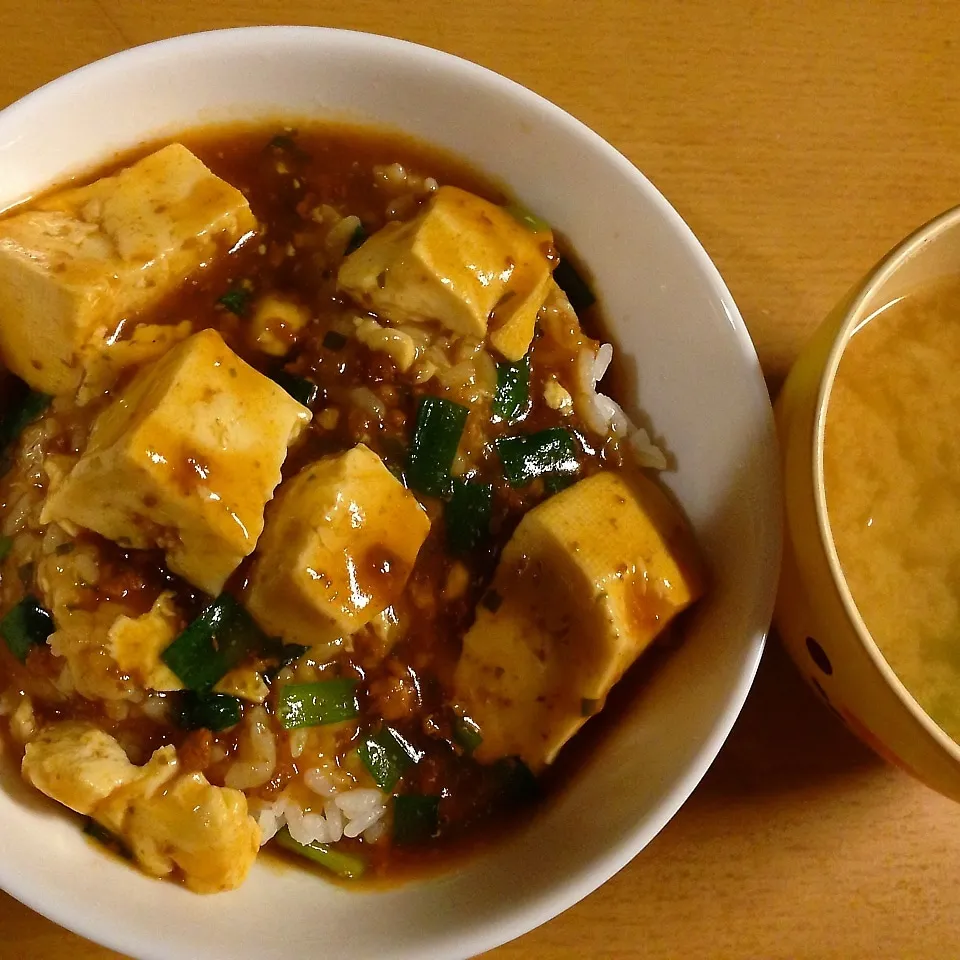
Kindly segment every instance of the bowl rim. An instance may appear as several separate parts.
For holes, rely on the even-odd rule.
[[[116,72],[154,53],[205,49],[211,44],[230,43],[240,35],[254,42],[272,37],[316,37],[321,42],[360,41],[402,51],[428,65],[457,69],[467,80],[492,87],[548,112],[551,119],[585,139],[613,165],[626,172],[637,189],[643,191],[678,236],[724,310],[747,372],[763,387],[762,370],[747,327],[721,274],[683,217],[635,165],[591,128],[552,102],[519,83],[467,59],[420,44],[378,34],[327,27],[274,25],[226,28],[189,33],[128,48],[57,77],[0,110],[0,122],[23,114],[89,77]],[[468,942],[436,944],[428,956],[434,960],[487,951],[530,931],[570,908],[602,885],[637,856],[678,812],[711,767],[741,712],[755,678],[770,629],[783,547],[783,497],[773,413],[768,394],[763,414],[762,437],[773,462],[761,509],[769,514],[769,528],[765,533],[765,553],[769,555],[769,590],[754,588],[751,607],[757,626],[751,630],[739,675],[727,692],[724,706],[689,766],[651,812],[611,850],[593,858],[577,874],[560,879],[550,893],[509,920],[473,929]],[[123,952],[137,951],[136,955],[166,959],[168,953],[151,949],[103,926],[102,920],[71,908],[70,903],[46,904],[40,885],[11,884],[11,874],[0,875],[0,886],[28,906],[85,937]]]
[[[833,581],[846,615],[860,645],[902,705],[919,724],[927,735],[956,762],[960,764],[960,746],[926,712],[888,663],[861,615],[842,569],[829,517],[823,467],[826,423],[829,412],[829,404],[840,363],[847,345],[858,330],[893,304],[893,299],[862,317],[865,304],[906,264],[923,253],[926,247],[954,228],[960,227],[960,205],[949,208],[920,226],[892,248],[871,270],[858,286],[845,308],[820,379],[816,401],[813,441],[812,474],[817,530]]]

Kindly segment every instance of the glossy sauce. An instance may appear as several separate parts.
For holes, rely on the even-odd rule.
[[[332,347],[327,335],[357,309],[337,295],[335,273],[324,268],[311,212],[323,203],[360,218],[368,235],[386,224],[389,195],[370,175],[375,166],[401,163],[409,170],[502,203],[504,194],[462,163],[402,137],[344,127],[322,126],[295,133],[273,129],[216,129],[185,135],[181,140],[217,174],[244,191],[265,233],[209,266],[143,319],[172,325],[188,318],[196,329],[213,326],[242,358],[269,376],[283,371],[310,378],[320,388],[314,410],[338,409],[340,416],[331,426],[319,413],[283,465],[285,479],[315,459],[365,443],[394,469],[403,464],[419,399],[437,387],[410,384],[384,354],[371,351],[352,337]],[[465,557],[453,558],[447,550],[441,509],[426,504],[434,525],[417,558],[404,598],[409,630],[385,656],[363,635],[322,670],[359,680],[360,732],[389,722],[423,757],[405,774],[400,791],[440,796],[440,834],[427,844],[407,849],[383,843],[364,847],[373,880],[394,879],[442,865],[449,857],[489,843],[501,829],[523,822],[537,796],[504,781],[503,771],[477,764],[454,746],[448,693],[463,637],[490,582],[498,556],[524,513],[548,495],[541,479],[520,490],[510,487],[493,457],[470,476],[495,487],[490,542]],[[185,732],[173,724],[112,720],[99,704],[75,698],[49,711],[37,697],[40,721],[87,715],[119,738],[137,763],[163,742],[176,744],[184,764],[220,784],[239,747],[235,733]],[[172,590],[185,626],[209,600],[165,569],[161,552],[126,550],[96,538],[106,562],[97,588],[89,591],[89,608],[116,596],[132,602],[136,613],[146,613],[163,590]],[[248,320],[223,308],[220,297],[242,285],[254,299],[274,290],[309,307],[313,323],[287,358],[268,357],[249,341]],[[544,387],[552,377],[571,383],[572,356],[547,336],[539,338],[532,350],[529,409],[519,426],[526,433],[558,425],[562,418],[544,402]],[[578,769],[602,732],[657,661],[648,656],[615,690],[600,722],[593,720],[543,779],[547,792]],[[25,671],[0,643],[0,678],[31,693],[50,683],[59,666],[46,647],[32,651]],[[578,437],[580,477],[621,463],[619,449],[592,438],[575,414],[561,420]],[[396,560],[372,549],[353,572],[363,600],[376,595],[383,582],[398,574]],[[279,793],[300,770],[282,737],[278,739],[277,773],[268,785],[247,792],[268,799]],[[183,450],[176,460],[177,477],[186,490],[209,482],[217,468]],[[371,392],[387,411],[383,417],[370,416],[351,399],[359,387]],[[489,420],[489,410],[480,410],[484,443],[518,428]],[[249,561],[230,578],[228,591],[242,597]],[[5,611],[23,591],[12,589],[9,576],[0,586]],[[456,563],[464,569],[462,591],[446,592]],[[598,333],[599,316],[591,309],[580,317],[587,333]],[[95,173],[100,177],[150,151],[147,147]],[[398,204],[412,204],[396,215],[408,220],[418,209],[410,197],[398,196]],[[340,762],[347,764],[356,741],[347,743]],[[0,481],[0,510],[8,504]]]

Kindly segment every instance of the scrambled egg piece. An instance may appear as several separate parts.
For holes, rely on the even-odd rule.
[[[382,325],[371,317],[357,318],[356,335],[358,340],[372,350],[387,353],[394,361],[400,372],[407,372],[417,359],[418,351],[417,345],[408,332]]]
[[[179,869],[187,888],[202,894],[236,889],[246,877],[260,847],[260,829],[248,814],[246,800],[240,791],[212,786],[201,773],[183,773],[173,746],[160,747],[142,768],[130,763],[117,741],[87,722],[67,722],[47,727],[27,748],[22,767],[23,776],[46,795],[95,820],[122,840],[145,873],[164,878]]]
[[[422,213],[406,223],[389,223],[345,259],[338,274],[338,285],[354,300],[378,316],[395,323],[434,321],[459,334],[487,341],[506,359],[516,361],[525,355],[532,339],[537,315],[545,300],[552,273],[544,249],[552,243],[552,235],[531,233],[506,210],[457,187],[440,186]]]
[[[260,298],[255,305],[248,324],[248,337],[252,346],[271,356],[283,357],[293,348],[299,335],[309,322],[311,314],[306,307],[288,298],[282,297],[273,292]]]
[[[265,530],[250,576],[246,607],[264,630],[289,642],[310,646],[333,642],[354,633],[400,597],[431,523],[415,497],[397,480],[370,449],[361,444],[351,450],[310,464],[284,485],[270,509]]]
[[[263,527],[263,511],[281,478],[280,470],[288,448],[312,417],[310,411],[234,354],[216,331],[208,329],[193,335],[153,365],[141,371],[96,419],[85,453],[64,482],[48,497],[40,522],[60,521],[91,529],[121,544],[139,549],[159,547],[165,551],[168,568],[211,595],[218,595],[230,574],[254,549]]]
[[[264,703],[269,696],[270,690],[261,673],[252,666],[242,666],[229,671],[213,688],[214,692],[230,695],[249,702],[260,704]]]
[[[112,658],[122,673],[129,676],[142,688],[160,691],[172,691],[184,689],[176,675],[159,659],[162,653],[178,635],[183,625],[173,603],[174,595],[168,592],[160,594],[149,612],[136,618],[121,616],[114,623],[108,632],[107,645]]]
[[[260,831],[256,822],[248,813],[246,799],[241,791],[211,785],[201,773],[179,774],[173,747],[159,750],[147,765],[141,778],[123,787],[101,804],[94,813],[95,819],[125,842],[141,868],[154,876],[165,877],[179,869],[188,888],[198,893],[215,893],[235,889],[243,883],[260,849]],[[172,757],[157,758],[162,751],[168,751]],[[147,771],[154,764],[157,768],[156,774]]]
[[[44,794],[81,814],[90,815],[98,804],[135,777],[137,768],[131,764],[119,743],[112,737],[91,724],[71,721],[48,727],[27,745],[22,765],[23,776]]]
[[[171,144],[114,175],[80,188],[58,192],[26,211],[0,222],[0,356],[7,367],[37,390],[52,394],[71,393],[80,381],[86,351],[96,330],[114,331],[120,321],[156,304],[209,262],[256,230],[256,221],[242,193],[219,178],[181,144]]]
[[[659,488],[646,478],[603,472],[581,481],[526,513],[504,551],[490,593],[478,608],[476,621],[466,636],[454,680],[457,707],[479,725],[483,740],[473,755],[483,763],[505,756],[518,756],[535,772],[552,762],[565,742],[600,708],[613,685],[675,615],[694,601],[703,590],[703,578],[692,535],[680,514]]]

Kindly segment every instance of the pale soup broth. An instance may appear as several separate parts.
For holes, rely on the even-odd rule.
[[[960,375],[960,277],[891,303],[856,332],[842,356],[829,403],[825,427],[824,472],[828,515],[844,576],[863,620],[890,666],[923,708],[954,740],[960,740]]]

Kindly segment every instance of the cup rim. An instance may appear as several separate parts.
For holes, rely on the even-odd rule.
[[[815,409],[812,468],[817,529],[833,580],[845,612],[862,647],[901,703],[939,747],[960,764],[960,746],[928,714],[890,666],[863,620],[843,572],[833,535],[827,507],[823,463],[825,429],[831,395],[842,355],[857,329],[888,306],[881,306],[865,317],[861,315],[865,304],[907,263],[923,253],[924,249],[951,229],[960,226],[960,205],[950,208],[923,224],[890,250],[874,267],[859,285],[845,308],[843,318],[835,335],[820,381]]]

